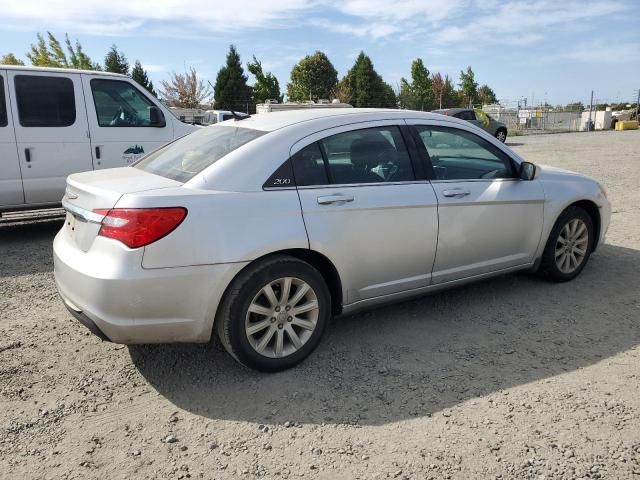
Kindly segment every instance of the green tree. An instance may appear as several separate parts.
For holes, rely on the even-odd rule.
[[[253,62],[247,62],[247,68],[252,75],[257,79],[253,87],[253,95],[255,103],[263,103],[267,100],[272,99],[282,103],[283,97],[281,94],[279,83],[276,77],[271,72],[264,73],[263,71],[261,62],[253,55]]]
[[[424,64],[421,58],[417,58],[412,62],[411,69],[411,82],[403,78],[401,79],[400,94],[401,99],[400,101],[402,108],[425,111],[433,109],[434,101],[434,95],[432,81],[429,71]]]
[[[0,65],[19,65],[24,66],[24,62],[16,57],[13,53],[8,53],[0,57]]]
[[[226,59],[226,64],[218,72],[214,88],[214,96],[216,108],[249,112],[249,106],[254,107],[251,97],[252,94],[251,89],[247,84],[247,77],[244,72],[239,55],[234,45],[231,44]]]
[[[294,66],[291,72],[291,80],[287,87],[287,96],[290,101],[302,101],[311,100],[316,101],[320,99],[328,99],[336,88],[338,83],[337,75],[337,71],[324,53],[317,50],[313,55],[307,55]]]
[[[478,88],[477,93],[477,97],[480,102],[484,105],[493,104],[497,103],[497,98],[494,91],[487,85],[485,84]]]
[[[402,109],[415,109],[416,100],[413,91],[409,82],[405,78],[401,78],[398,88],[398,93],[397,95],[399,107]]]
[[[123,52],[118,51],[117,47],[114,43],[111,47],[108,53],[106,54],[104,62],[105,71],[114,73],[118,73],[126,75],[129,75],[129,64],[126,57]]]
[[[131,71],[131,78],[153,95],[157,97],[157,93],[154,89],[153,82],[148,79],[147,71],[143,69],[143,68],[139,60],[136,60],[134,66]]]
[[[65,52],[61,44],[58,40],[51,32],[47,32],[48,43],[41,34],[37,33],[37,44],[32,44],[31,49],[26,55],[34,66],[69,68],[91,70],[101,70],[100,64],[94,62],[85,54],[79,41],[76,40],[74,48],[67,34],[65,34],[65,44],[69,57]]]
[[[461,91],[465,106],[472,106],[477,98],[477,89],[478,85],[475,81],[475,77],[473,72],[470,66],[468,66],[466,73],[461,70],[460,75],[460,83]]]
[[[444,83],[442,99],[442,103],[444,108],[453,107],[459,105],[459,98],[454,86],[453,81],[447,74],[444,78]]]
[[[192,68],[184,74],[178,74],[173,72],[169,81],[161,81],[162,90],[160,92],[161,97],[171,106],[183,108],[198,108],[210,102],[211,96],[211,90],[203,81],[198,79],[196,70]]]
[[[375,70],[371,59],[361,51],[353,66],[340,83],[344,85],[350,93],[351,99],[350,103],[356,107],[396,107],[396,99],[392,87],[385,83],[382,78]]]

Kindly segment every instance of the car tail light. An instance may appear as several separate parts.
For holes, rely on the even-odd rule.
[[[104,216],[98,235],[120,241],[130,248],[138,248],[152,243],[164,237],[177,228],[187,215],[187,210],[182,207],[170,207],[166,208],[157,208],[131,209],[125,208],[103,209],[97,209],[93,212]]]

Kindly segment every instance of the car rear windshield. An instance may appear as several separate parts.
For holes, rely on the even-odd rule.
[[[254,140],[268,132],[251,129],[228,126],[212,126],[201,129],[178,140],[152,153],[133,165],[136,168],[168,178],[182,182],[186,182],[221,158],[245,144]]]

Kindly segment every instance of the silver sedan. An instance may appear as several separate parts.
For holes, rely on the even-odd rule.
[[[230,354],[246,366],[267,371],[281,370],[299,363],[317,347],[330,317],[518,270],[538,272],[553,281],[569,281],[579,274],[598,245],[602,243],[609,224],[610,206],[602,185],[582,175],[526,162],[498,140],[464,121],[440,115],[400,110],[328,109],[273,113],[224,122],[201,130],[152,153],[130,167],[70,175],[63,204],[67,212],[66,223],[54,240],[55,276],[61,297],[71,313],[100,338],[121,343],[206,342],[216,333]]]

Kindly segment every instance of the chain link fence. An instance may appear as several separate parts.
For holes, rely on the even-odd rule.
[[[569,106],[556,108],[548,106],[525,107],[502,105],[480,105],[476,107],[481,109],[495,119],[505,124],[510,132],[522,131],[524,133],[533,133],[549,131],[556,132],[579,131],[585,129],[585,121],[583,118],[583,109],[579,106]],[[595,122],[595,113],[594,111],[592,121]]]

